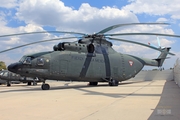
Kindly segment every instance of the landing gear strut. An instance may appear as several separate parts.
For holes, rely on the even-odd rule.
[[[109,81],[109,86],[118,86],[119,85],[119,81],[112,79]]]
[[[10,87],[11,86],[11,82],[9,81],[7,81],[7,87]]]
[[[49,84],[43,83],[41,87],[42,90],[49,90],[50,88]]]

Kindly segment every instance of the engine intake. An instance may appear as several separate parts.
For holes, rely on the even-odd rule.
[[[59,43],[58,45],[54,45],[53,50],[56,51],[61,51],[65,50],[64,43]]]

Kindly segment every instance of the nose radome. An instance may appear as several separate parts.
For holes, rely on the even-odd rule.
[[[18,63],[12,63],[14,64],[10,64],[8,67],[8,70],[12,72],[16,73],[16,72],[18,68]]]

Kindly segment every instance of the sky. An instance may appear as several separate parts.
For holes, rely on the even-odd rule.
[[[161,1],[155,0],[107,0],[100,1],[94,0],[25,0],[2,0],[0,6],[0,35],[15,34],[15,33],[32,32],[54,30],[63,31],[67,31],[80,32],[90,34],[96,33],[109,26],[119,24],[130,23],[161,22],[170,23],[170,25],[148,25],[130,26],[122,27],[108,32],[110,33],[121,33],[144,32],[156,33],[171,34],[175,34],[180,35],[180,29],[179,31],[180,23],[180,4],[179,0],[165,0]],[[53,50],[53,46],[58,43],[63,41],[62,40],[45,43],[42,43],[29,46],[10,51],[4,53],[0,53],[0,61],[4,61],[8,65],[12,63],[16,62],[24,55],[32,53],[45,51],[49,51]],[[17,46],[41,40],[50,39],[66,36],[71,36],[68,34],[55,34],[45,33],[43,34],[28,35],[18,36],[4,37],[0,37],[0,51]],[[133,44],[114,41],[110,41],[113,43],[113,47],[117,52],[134,55],[140,57],[153,59],[157,58],[160,53],[157,51],[148,48]],[[170,58],[166,60],[163,66],[166,70],[167,69],[174,67],[175,62],[180,56],[180,38],[164,37],[158,36],[162,47],[171,47],[171,52],[177,54],[174,56],[169,56]],[[119,36],[116,38],[125,38],[133,41],[137,41],[146,44],[150,43],[154,46],[158,46],[157,36]],[[143,69],[156,69],[156,67],[146,67]],[[65,40],[68,41],[75,41],[76,39],[71,40]]]

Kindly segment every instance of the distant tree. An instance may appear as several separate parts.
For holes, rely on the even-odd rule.
[[[7,69],[5,63],[6,62],[0,61],[0,70],[5,69]]]

